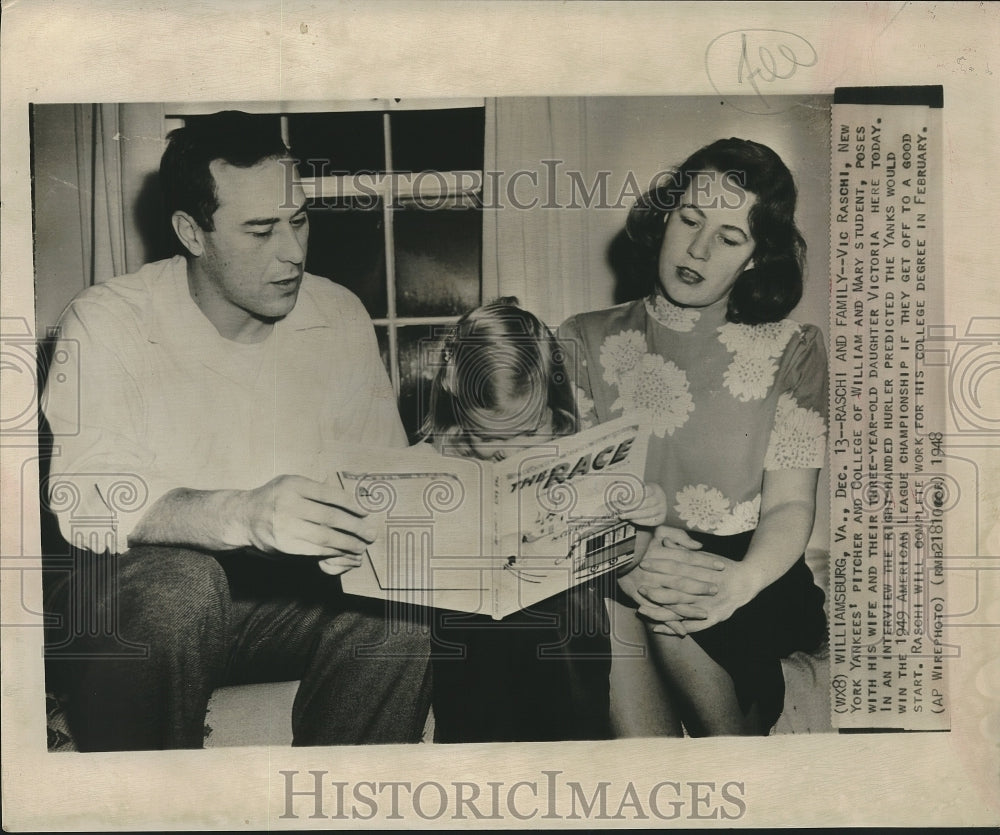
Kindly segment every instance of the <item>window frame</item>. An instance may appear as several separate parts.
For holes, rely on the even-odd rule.
[[[393,169],[391,113],[400,111],[478,108],[486,109],[486,98],[392,98],[356,100],[221,102],[189,102],[169,103],[164,106],[165,132],[183,126],[187,117],[207,115],[222,110],[237,109],[247,113],[279,116],[283,141],[289,146],[289,115],[313,113],[381,112],[386,172],[312,177],[302,177],[300,181],[308,199],[339,198],[362,195],[379,198],[382,212],[387,302],[386,316],[370,318],[374,327],[385,327],[388,339],[389,375],[398,404],[401,394],[401,379],[398,328],[410,326],[446,327],[457,321],[458,315],[422,316],[400,316],[397,311],[394,219],[395,199],[429,199],[482,197],[486,165],[484,148],[484,169],[479,171],[464,170],[425,172],[398,172]],[[496,286],[487,287],[488,276],[495,276],[495,271],[486,269],[484,240],[481,231],[480,244],[482,253],[479,269],[479,302],[499,295]],[[478,187],[472,187],[478,177]]]

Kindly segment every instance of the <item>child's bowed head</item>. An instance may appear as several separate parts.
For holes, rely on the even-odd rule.
[[[429,411],[422,432],[440,448],[447,447],[464,455],[485,458],[500,458],[510,446],[522,447],[574,432],[577,424],[574,400],[563,349],[547,326],[534,315],[520,307],[515,297],[503,297],[464,314],[443,341],[439,367],[431,387]]]

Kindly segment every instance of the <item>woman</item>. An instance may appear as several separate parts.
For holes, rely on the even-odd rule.
[[[630,735],[679,734],[682,726],[692,735],[767,733],[780,714],[784,691],[780,658],[798,649],[814,649],[826,637],[822,598],[802,555],[813,525],[817,477],[825,457],[827,362],[818,329],[785,318],[801,298],[805,244],[794,223],[796,188],[788,168],[770,148],[747,140],[725,139],[698,150],[632,210],[626,226],[642,265],[651,270],[652,293],[639,301],[570,318],[559,331],[563,342],[576,344],[578,397],[583,423],[608,420],[626,412],[645,417],[652,430],[645,480],[660,484],[667,494],[669,530],[661,529],[639,567],[618,582],[644,622],[649,657],[666,699],[652,711],[643,709],[643,693],[613,678],[613,698],[632,699],[623,712]]]

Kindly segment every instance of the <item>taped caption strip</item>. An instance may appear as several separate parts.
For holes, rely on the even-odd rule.
[[[839,89],[834,98],[831,145],[831,422],[830,427],[831,529],[830,637],[832,678],[831,707],[834,727],[843,730],[944,730],[950,727],[943,630],[946,609],[944,549],[949,500],[942,445],[946,388],[941,368],[925,362],[926,342],[933,323],[943,321],[942,89],[938,87]]]

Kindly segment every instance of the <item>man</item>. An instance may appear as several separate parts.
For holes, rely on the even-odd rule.
[[[344,449],[407,444],[371,324],[359,300],[341,286],[304,272],[308,233],[304,191],[295,182],[290,156],[271,121],[229,111],[198,119],[171,134],[159,170],[167,211],[184,254],[87,289],[72,302],[59,322],[65,346],[78,343],[80,380],[58,376],[48,383],[42,408],[58,442],[49,487],[72,484],[77,503],[58,512],[63,537],[73,542],[75,520],[112,516],[117,531],[105,554],[82,553],[77,570],[49,590],[56,612],[115,625],[114,634],[84,628],[60,663],[71,727],[80,750],[202,747],[207,700],[218,684],[301,678],[292,716],[294,745],[418,741],[429,702],[429,637],[417,621],[395,609],[390,623],[382,605],[343,595],[335,576],[357,566],[376,528],[335,478]],[[127,658],[122,647],[147,647],[143,659]],[[123,500],[121,484],[130,477],[137,491]]]

